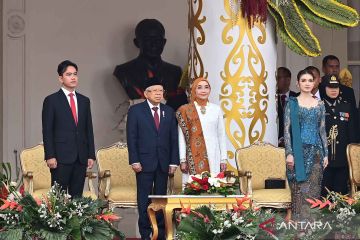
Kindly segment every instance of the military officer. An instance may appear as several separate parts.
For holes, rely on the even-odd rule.
[[[323,98],[326,110],[325,119],[327,135],[329,166],[324,170],[322,196],[326,196],[327,192],[326,188],[332,191],[338,192],[342,194],[348,194],[348,183],[349,175],[346,152],[346,148],[349,143],[355,142],[355,131],[354,122],[351,105],[344,100],[339,95],[340,91],[338,77],[335,75],[327,75],[323,78],[325,89],[325,95]]]

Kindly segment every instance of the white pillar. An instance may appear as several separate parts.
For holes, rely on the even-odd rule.
[[[275,94],[276,88],[275,74],[277,57],[274,26],[269,17],[265,25],[261,23],[255,23],[253,28],[249,28],[246,20],[240,17],[236,22],[230,18],[235,14],[231,11],[230,0],[207,1],[197,0],[189,0],[189,30],[190,34],[189,53],[189,74],[191,79],[203,76],[209,80],[212,88],[210,101],[220,105],[224,113],[224,119],[227,137],[228,156],[230,164],[234,166],[234,154],[236,149],[249,145],[257,141],[267,141],[277,146],[277,115]]]

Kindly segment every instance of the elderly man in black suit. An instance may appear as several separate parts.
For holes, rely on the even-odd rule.
[[[51,179],[52,185],[56,182],[73,197],[82,197],[87,167],[92,168],[95,159],[94,140],[89,98],[82,95],[75,90],[78,84],[78,68],[76,64],[67,59],[58,65],[58,79],[62,85],[60,90],[46,97],[43,103],[42,118],[42,128],[46,162],[51,172]]]
[[[147,211],[150,201],[148,197],[150,194],[161,195],[166,195],[167,185],[167,181],[169,174],[173,174],[179,164],[178,135],[177,123],[173,109],[170,107],[161,103],[163,96],[164,90],[161,82],[154,78],[145,85],[145,96],[147,100],[142,103],[136,104],[130,107],[128,114],[127,127],[127,138],[129,157],[129,163],[136,174],[137,190],[137,197],[139,216],[138,224],[140,233],[142,239],[150,239],[151,229]],[[160,212],[157,217],[159,228],[159,239],[165,239],[164,224],[164,218]]]

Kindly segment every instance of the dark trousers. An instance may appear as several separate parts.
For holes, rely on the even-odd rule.
[[[152,232],[150,221],[147,213],[147,209],[150,203],[149,195],[167,195],[167,188],[168,172],[162,172],[160,166],[158,166],[157,170],[153,172],[141,172],[136,174],[137,188],[137,198],[139,219],[138,220],[139,231],[141,235],[142,239],[150,239],[150,235]],[[164,217],[162,211],[156,214],[159,232],[159,236],[158,239],[165,239]]]
[[[337,193],[346,194],[348,193],[348,187],[349,173],[347,165],[346,167],[329,167],[325,168],[323,176],[322,191],[321,196],[326,197],[328,193],[326,189],[326,187],[330,191],[339,192]]]
[[[59,184],[63,190],[67,191],[69,195],[73,198],[82,197],[84,185],[86,174],[87,165],[81,164],[79,159],[72,164],[64,164],[58,163],[56,169],[50,169],[51,173],[51,182],[52,186],[55,182]]]

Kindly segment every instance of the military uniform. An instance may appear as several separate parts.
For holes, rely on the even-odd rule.
[[[327,136],[328,152],[329,153],[328,158],[329,163],[327,167],[324,171],[322,196],[326,196],[327,194],[325,187],[332,191],[338,192],[344,194],[348,194],[348,183],[349,175],[346,152],[347,145],[350,143],[355,142],[356,135],[352,110],[352,106],[340,97],[338,97],[334,100],[330,101],[329,98],[324,98],[325,108],[326,109],[325,120]]]
[[[344,101],[345,101],[349,104],[350,104],[354,122],[359,122],[360,118],[360,117],[357,112],[357,108],[355,96],[354,91],[352,88],[339,83],[339,87],[340,91],[339,98],[340,98]],[[327,76],[326,75],[322,77],[322,81],[319,87],[319,92],[322,100],[326,95],[325,88],[326,88],[325,84]],[[359,133],[360,131],[360,124],[355,124],[354,127],[356,132]],[[360,142],[360,134],[356,134],[356,142]]]

